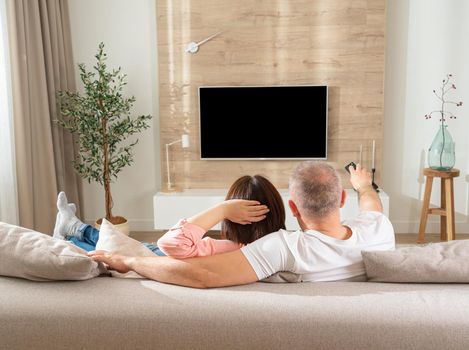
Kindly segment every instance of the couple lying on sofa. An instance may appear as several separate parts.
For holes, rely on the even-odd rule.
[[[302,230],[294,232],[285,231],[285,213],[281,197],[273,185],[262,176],[242,177],[231,186],[226,201],[192,217],[180,221],[155,244],[145,244],[155,253],[155,257],[131,257],[93,250],[99,237],[99,231],[83,223],[75,217],[73,204],[68,204],[64,194],[59,194],[57,221],[53,237],[71,240],[75,244],[89,251],[88,255],[97,261],[105,263],[109,268],[122,273],[134,271],[142,276],[162,282],[201,288],[246,284],[261,280],[281,271],[291,272],[297,276],[296,281],[327,281],[348,280],[364,276],[365,272],[361,254],[361,250],[383,250],[394,249],[395,244],[393,227],[387,217],[382,214],[382,205],[371,184],[371,174],[357,165],[357,170],[351,169],[350,181],[354,189],[358,191],[360,214],[353,219],[340,222],[340,208],[344,205],[345,197],[338,172],[326,163],[314,161],[300,163],[289,179],[290,199],[288,203]],[[201,237],[221,220],[223,241]]]

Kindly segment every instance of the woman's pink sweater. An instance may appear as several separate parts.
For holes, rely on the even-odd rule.
[[[161,251],[167,255],[176,258],[181,259],[199,256],[208,256],[236,250],[242,247],[242,245],[226,239],[213,239],[209,237],[202,238],[206,232],[204,229],[194,224],[188,223],[186,219],[182,219],[157,241],[157,244]]]

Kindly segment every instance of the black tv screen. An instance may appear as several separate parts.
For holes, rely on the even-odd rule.
[[[266,87],[252,86],[250,87],[199,87],[199,96],[201,159],[327,159],[327,86],[272,86]]]

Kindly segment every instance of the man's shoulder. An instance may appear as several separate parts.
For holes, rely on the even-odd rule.
[[[293,230],[279,229],[279,230],[266,235],[266,236],[263,237],[273,237],[278,236],[276,237],[283,236],[288,236],[304,232],[300,230]]]
[[[254,246],[262,246],[271,245],[284,244],[288,241],[290,236],[291,237],[297,234],[297,232],[303,232],[301,231],[288,231],[284,229],[280,229],[280,230],[273,232],[262,237],[246,245],[245,247]]]
[[[263,238],[270,239],[279,239],[283,240],[287,237],[291,235],[296,233],[298,231],[291,231],[284,229],[280,229],[280,230],[273,232],[263,237]]]
[[[358,214],[355,218],[349,219],[344,221],[343,224],[350,227],[359,234],[365,234],[389,236],[394,236],[394,230],[392,224],[386,215],[381,212],[375,211],[366,211]]]
[[[306,231],[300,230],[302,229],[294,230],[290,230],[282,229],[273,233],[274,234],[282,239],[286,241],[293,239],[295,239],[295,237],[302,237]]]

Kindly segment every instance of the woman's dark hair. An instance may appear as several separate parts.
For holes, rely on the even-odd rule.
[[[230,188],[225,199],[237,199],[256,200],[265,205],[270,209],[264,220],[250,224],[244,225],[225,220],[221,224],[221,234],[223,238],[242,244],[248,244],[268,234],[285,228],[285,210],[282,199],[278,191],[268,179],[260,175],[244,176],[235,181]]]

